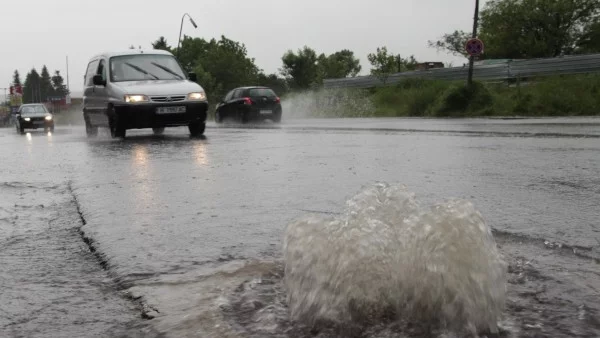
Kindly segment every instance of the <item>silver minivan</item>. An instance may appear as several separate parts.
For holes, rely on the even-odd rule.
[[[106,53],[95,56],[89,62],[84,80],[83,113],[88,137],[97,136],[98,127],[109,127],[112,137],[124,138],[127,129],[152,128],[155,134],[162,134],[166,126],[188,126],[191,136],[199,136],[204,133],[207,116],[208,104],[205,92],[201,86],[197,84],[195,74],[186,75],[175,57],[170,52],[159,50],[144,51],[132,49],[124,52]]]

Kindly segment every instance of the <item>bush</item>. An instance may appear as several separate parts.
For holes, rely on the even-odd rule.
[[[370,116],[389,117],[422,116],[448,117],[521,115],[526,116],[595,115],[600,115],[600,74],[587,74],[531,79],[526,83],[512,84],[484,84],[475,82],[473,88],[468,88],[464,82],[455,82],[421,79],[407,79],[393,86],[375,88],[370,90],[344,89],[313,92],[309,96],[312,107],[306,110],[311,112],[306,116],[341,117],[366,117]],[[293,111],[302,111],[298,106]]]
[[[373,93],[372,100],[375,105],[377,116],[424,116],[430,108],[431,105],[442,92],[449,86],[448,82],[432,80],[418,79],[407,79],[392,87],[377,88]]]
[[[434,116],[443,117],[455,117],[474,114],[488,115],[494,112],[491,110],[494,99],[492,95],[486,86],[478,82],[474,82],[472,88],[465,84],[455,84],[447,88],[438,98],[430,111]]]

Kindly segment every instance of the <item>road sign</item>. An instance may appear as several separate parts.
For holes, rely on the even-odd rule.
[[[475,38],[473,39],[469,39],[466,44],[466,50],[469,55],[474,56],[478,56],[482,54],[484,50],[484,44],[482,40]]]

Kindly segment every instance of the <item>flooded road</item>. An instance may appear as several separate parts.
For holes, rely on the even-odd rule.
[[[55,134],[33,132],[21,137],[11,129],[0,129],[1,164],[0,273],[3,290],[0,302],[11,305],[0,310],[0,336],[96,337],[101,336],[233,337],[330,337],[354,335],[361,337],[420,337],[418,326],[384,319],[374,319],[348,333],[326,325],[312,330],[289,319],[283,279],[283,239],[287,225],[310,213],[327,218],[344,214],[346,201],[367,185],[378,181],[405,185],[425,207],[453,197],[469,201],[481,212],[508,264],[507,302],[499,327],[502,337],[600,337],[600,129],[600,119],[483,120],[340,119],[336,120],[296,120],[277,125],[208,127],[205,139],[190,139],[185,128],[168,129],[162,137],[145,130],[128,132],[127,140],[111,140],[106,134],[89,141],[82,127],[57,127]]]

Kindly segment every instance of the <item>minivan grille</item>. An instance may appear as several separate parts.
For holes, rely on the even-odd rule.
[[[154,102],[174,102],[183,101],[185,100],[185,96],[183,95],[180,95],[176,96],[153,96],[149,98]]]

